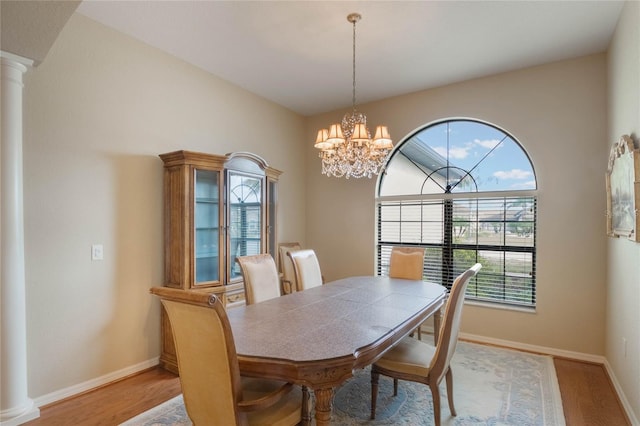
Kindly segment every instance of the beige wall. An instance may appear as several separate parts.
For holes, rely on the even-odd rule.
[[[280,181],[279,236],[282,240],[304,240],[304,166],[303,159],[304,120],[300,116],[75,13],[43,63],[25,76],[24,100],[24,172],[29,395],[35,398],[144,362],[159,355],[159,304],[147,293],[150,287],[163,284],[162,232],[162,163],[157,154],[182,149],[222,154],[233,151],[251,151],[263,157],[270,165],[284,171]],[[90,246],[95,243],[104,244],[104,261],[90,261]]]
[[[157,154],[179,149],[221,153],[244,150],[263,156],[271,165],[284,171],[280,183],[279,240],[300,241],[317,250],[326,279],[374,272],[376,180],[339,180],[321,175],[318,156],[312,145],[316,129],[342,118],[343,110],[306,119],[79,15],[74,15],[43,63],[25,77],[24,151],[29,393],[34,399],[139,364],[159,355],[159,305],[148,295],[148,288],[162,283],[162,166]],[[388,123],[396,143],[422,125],[447,117],[469,117],[489,121],[512,133],[528,152],[536,169],[539,188],[538,267],[538,309],[534,314],[467,305],[462,331],[478,335],[590,354],[606,355],[636,412],[640,412],[640,361],[640,285],[640,244],[605,238],[603,178],[609,146],[621,133],[636,133],[640,116],[638,3],[629,2],[609,53],[556,63],[393,98],[361,107],[371,124]],[[104,243],[105,261],[90,261],[90,245]],[[621,338],[627,338],[627,358],[621,351]],[[607,65],[610,97],[607,105]]]
[[[539,206],[537,244],[537,312],[529,313],[467,305],[463,321],[463,332],[487,337],[589,354],[604,355],[606,243],[604,218],[605,204],[603,181],[607,156],[603,141],[606,137],[606,61],[604,55],[595,55],[471,81],[398,97],[359,107],[367,115],[370,126],[384,122],[389,126],[395,141],[399,141],[424,124],[448,117],[470,117],[488,121],[505,129],[518,139],[530,156],[537,174]],[[320,164],[312,144],[315,130],[341,118],[342,110],[309,119],[307,131],[307,152],[309,165],[307,211],[307,243],[316,250],[325,276],[330,280],[348,275],[373,273],[375,264],[375,224],[374,201],[377,180],[349,180],[330,178],[320,174]]]
[[[608,254],[606,320],[606,357],[637,418],[640,418],[640,243],[635,243],[628,240],[608,238]],[[639,141],[640,125],[640,30],[637,25],[640,20],[640,2],[627,2],[623,11],[608,55],[609,85],[609,127],[608,138],[604,143],[607,150],[624,134],[632,135],[636,143],[636,147],[640,147]],[[626,356],[624,349],[623,338],[627,341]]]

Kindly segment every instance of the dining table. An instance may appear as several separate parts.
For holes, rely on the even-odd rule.
[[[315,397],[315,418],[317,426],[330,425],[334,391],[358,370],[372,364],[401,339],[410,334],[428,318],[434,315],[434,332],[439,330],[440,310],[444,302],[447,290],[440,284],[418,280],[395,279],[384,276],[358,276],[340,279],[320,286],[250,305],[233,308],[227,311],[234,338],[241,374],[291,382],[311,389]],[[303,424],[311,424],[308,407],[303,415]]]

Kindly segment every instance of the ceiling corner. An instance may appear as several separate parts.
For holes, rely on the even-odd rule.
[[[67,0],[63,1],[53,0],[46,1],[42,0],[31,1],[1,0],[0,5],[0,42],[1,50],[25,58],[32,59],[36,65],[42,62],[65,25],[80,3],[80,0]]]

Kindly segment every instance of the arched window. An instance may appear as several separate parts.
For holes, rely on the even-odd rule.
[[[466,298],[475,300],[530,307],[535,307],[536,219],[536,181],[533,166],[527,154],[513,136],[494,125],[471,119],[451,119],[430,124],[416,131],[395,148],[379,180],[376,202],[377,210],[377,266],[379,275],[387,275],[391,247],[396,246],[416,246],[425,248],[424,279],[450,286],[457,275],[478,261],[484,267],[469,285]]]

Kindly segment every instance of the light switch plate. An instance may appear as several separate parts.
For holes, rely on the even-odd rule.
[[[104,252],[103,245],[101,244],[93,244],[91,248],[91,256],[92,260],[103,260]]]

